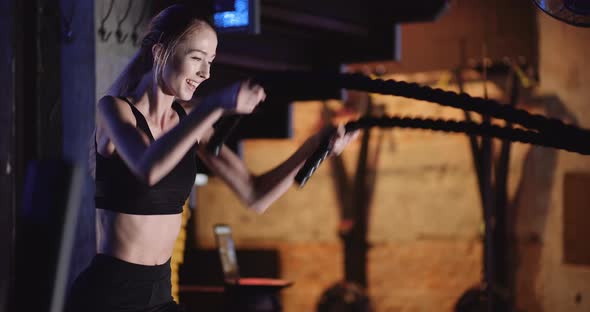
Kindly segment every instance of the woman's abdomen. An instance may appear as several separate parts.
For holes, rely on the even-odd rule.
[[[131,263],[146,265],[158,265],[166,262],[171,256],[173,248],[181,226],[182,219],[181,214],[165,215],[134,215],[122,213],[101,209],[97,209],[97,224],[98,252],[112,256]]]

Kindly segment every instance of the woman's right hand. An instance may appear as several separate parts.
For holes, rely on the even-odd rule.
[[[258,84],[254,83],[250,80],[246,80],[241,83],[236,99],[236,104],[235,108],[234,113],[241,114],[248,114],[252,113],[259,103],[266,99],[266,94],[262,86]]]

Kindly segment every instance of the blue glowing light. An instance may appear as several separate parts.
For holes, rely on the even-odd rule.
[[[217,27],[221,28],[225,28],[246,27],[249,25],[249,7],[248,0],[235,0],[234,6],[235,10],[233,11],[219,12],[214,14],[214,22]]]

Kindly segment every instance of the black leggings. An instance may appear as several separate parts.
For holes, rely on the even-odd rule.
[[[135,311],[157,312],[164,311],[179,311],[178,307],[171,296],[171,276],[170,261],[160,265],[149,266],[130,263],[108,255],[99,254],[94,257],[89,267],[82,272],[74,282],[66,306],[65,312],[100,311],[104,312]]]

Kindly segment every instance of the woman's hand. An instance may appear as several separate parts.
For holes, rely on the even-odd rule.
[[[356,139],[359,135],[359,131],[357,130],[347,133],[345,132],[345,128],[343,125],[339,125],[334,133],[331,138],[331,154],[336,156],[340,154],[348,144]]]
[[[248,114],[252,113],[259,103],[266,99],[266,94],[262,86],[251,82],[251,80],[245,80],[236,82],[216,91],[203,96],[193,98],[191,101],[183,106],[187,112],[197,111],[203,112],[219,108],[223,109],[223,115],[242,114]]]
[[[330,144],[329,142],[330,150],[330,155],[336,156],[340,154],[349,143],[353,141],[357,138],[359,134],[359,130],[347,133],[346,134],[344,125],[339,125],[337,128],[331,125],[325,127],[318,132],[315,136],[318,140],[323,141],[330,135]]]
[[[256,108],[258,104],[266,99],[266,94],[262,86],[258,84],[254,83],[250,80],[246,80],[241,83],[236,99],[235,113],[242,114],[250,114]]]

